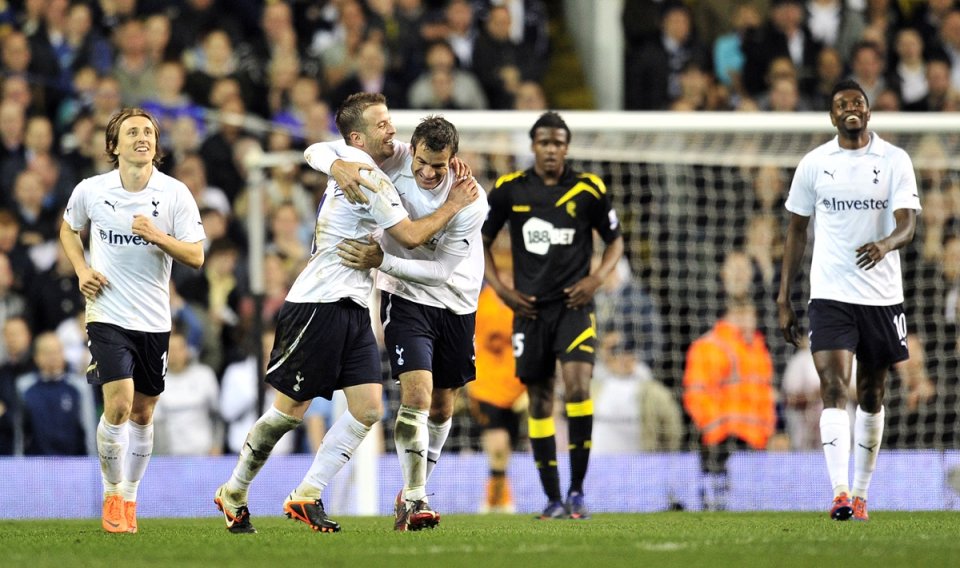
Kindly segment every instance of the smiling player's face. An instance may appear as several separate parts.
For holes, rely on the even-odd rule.
[[[117,144],[114,153],[118,156],[119,162],[139,166],[143,166],[152,162],[156,154],[156,144],[157,134],[152,123],[148,118],[141,116],[133,116],[123,121],[119,127]]]
[[[419,187],[429,190],[436,188],[447,174],[452,153],[451,149],[447,147],[440,151],[431,150],[421,141],[413,150],[412,170],[416,182]]]
[[[831,111],[831,121],[843,138],[855,138],[866,129],[871,115],[869,106],[865,96],[859,91],[854,89],[840,91],[833,97]]]

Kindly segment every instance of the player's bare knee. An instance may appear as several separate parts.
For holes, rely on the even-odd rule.
[[[356,420],[369,427],[381,420],[383,413],[383,409],[381,404],[372,405],[366,405],[355,413],[352,410],[351,412]]]

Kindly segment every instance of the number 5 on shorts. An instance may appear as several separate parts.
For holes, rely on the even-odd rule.
[[[519,357],[523,355],[524,349],[524,345],[525,333],[516,333],[512,335],[513,351],[514,357]]]

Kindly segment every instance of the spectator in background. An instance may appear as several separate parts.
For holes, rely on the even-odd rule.
[[[236,81],[245,107],[256,108],[262,101],[254,101],[259,94],[250,75],[240,68],[238,59],[234,50],[234,45],[228,33],[220,28],[213,28],[203,36],[196,52],[184,58],[188,72],[185,83],[184,90],[193,102],[206,107],[221,107],[213,99],[213,87],[218,80],[229,78]]]
[[[97,420],[93,391],[81,375],[68,371],[61,342],[55,333],[47,332],[37,336],[34,346],[34,360],[37,370],[21,376],[17,379],[17,390],[21,401],[22,431],[22,453],[26,455],[66,456],[95,455],[96,451],[95,435]]]
[[[693,33],[689,9],[680,4],[671,4],[664,11],[661,21],[661,34],[646,43],[635,58],[628,59],[625,83],[626,91],[625,106],[626,110],[661,110],[666,108],[671,101],[677,99],[681,94],[680,74],[690,61],[698,64],[700,69],[711,69],[709,54],[698,41]]]
[[[93,26],[93,16],[91,7],[83,2],[71,2],[67,12],[65,25],[64,38],[65,43],[60,46],[65,52],[68,63],[68,71],[75,71],[87,66],[91,67],[98,74],[110,73],[113,63],[113,49],[108,39],[104,37]]]
[[[322,60],[326,87],[332,92],[350,75],[357,71],[360,48],[368,39],[368,23],[363,8],[360,3],[354,0],[345,0],[339,4],[339,21],[331,34],[320,33],[315,35],[311,48]],[[328,101],[333,108],[339,106],[332,101]]]
[[[815,75],[814,70],[816,55],[821,47],[804,26],[804,9],[801,0],[773,0],[766,25],[761,30],[752,30],[746,34],[742,47],[745,57],[743,76],[745,89],[752,96],[757,96],[763,91],[765,74],[772,60],[778,57],[789,57],[797,71],[797,79],[802,91],[809,91]]]
[[[216,28],[224,31],[231,43],[239,42],[243,38],[242,26],[234,11],[216,0],[187,0],[178,3],[174,8],[171,20],[171,34],[168,51],[173,58],[190,57],[191,51],[196,45],[198,38],[202,38],[211,30]]]
[[[138,106],[156,92],[156,82],[154,76],[156,62],[152,61],[149,57],[143,23],[140,19],[130,19],[120,25],[114,32],[115,43],[117,47],[117,53],[112,71],[112,75],[119,83],[121,95],[121,103],[125,106]]]
[[[205,166],[199,154],[190,153],[182,156],[174,170],[174,177],[184,183],[190,191],[201,210],[208,208],[213,208],[228,217],[231,212],[230,202],[226,195],[221,189],[208,185]]]
[[[43,179],[39,174],[31,170],[26,170],[16,176],[13,190],[16,214],[20,225],[20,242],[31,249],[31,255],[35,248],[51,241],[55,241],[58,228],[58,210],[45,205],[48,195],[48,190],[44,186]]]
[[[888,87],[888,83],[884,75],[885,67],[885,54],[878,44],[868,41],[863,41],[854,46],[850,60],[851,73],[849,78],[854,80],[861,85],[868,100],[874,103],[879,98],[879,94]]]
[[[444,13],[447,30],[446,40],[455,54],[460,67],[464,69],[473,69],[473,54],[478,32],[475,24],[474,9],[471,3],[466,0],[451,0],[447,5]]]
[[[607,277],[595,295],[597,324],[602,336],[609,334],[617,334],[622,343],[629,344],[631,353],[641,364],[652,367],[659,360],[663,347],[663,340],[661,329],[660,312],[653,298],[634,275],[626,258],[621,258],[614,269]],[[593,261],[595,265],[599,263],[599,257],[595,254]]]
[[[221,188],[232,203],[236,197],[244,189],[246,182],[234,160],[234,147],[244,135],[244,124],[246,108],[241,97],[233,95],[225,99],[218,108],[219,113],[217,130],[206,138],[199,149],[204,163],[210,185]]]
[[[457,68],[455,52],[447,42],[436,42],[427,47],[426,58],[427,70],[416,79],[411,86],[407,98],[410,108],[423,109],[432,109],[449,108],[467,110],[479,110],[488,108],[487,100],[480,82],[473,73]],[[438,72],[450,82],[446,97],[439,97],[435,82]]]
[[[910,105],[920,101],[928,94],[925,63],[923,55],[924,47],[922,38],[918,31],[912,28],[907,28],[897,32],[895,47],[898,62],[892,72],[894,86],[900,94],[900,98],[903,105]]]
[[[683,420],[680,407],[670,390],[654,378],[652,370],[638,358],[633,340],[618,332],[604,334],[600,363],[597,367],[591,391],[594,402],[594,429],[593,450],[599,454],[629,454],[641,452],[679,451],[684,432]]]
[[[180,61],[167,61],[159,63],[154,67],[155,87],[142,101],[141,108],[152,114],[157,120],[163,134],[161,143],[164,148],[169,148],[174,130],[174,125],[177,120],[183,117],[193,120],[198,131],[202,131],[204,127],[204,109],[193,102],[187,94],[183,91],[186,78],[186,71]]]
[[[866,25],[862,10],[853,7],[845,0],[810,0],[805,3],[806,11],[806,25],[810,32],[811,37],[823,47],[831,47],[837,49],[845,60],[851,56],[854,44],[861,39]]]
[[[24,295],[15,291],[12,287],[15,282],[9,259],[6,254],[0,253],[0,324],[12,318],[24,318],[27,322],[31,321],[30,307]],[[0,345],[0,360],[3,360],[3,345]]]
[[[157,63],[168,61],[180,61],[180,54],[174,54],[170,42],[172,34],[171,20],[167,14],[162,12],[152,14],[146,17],[144,21],[144,27],[147,55],[152,62]]]
[[[757,310],[750,301],[732,297],[727,301],[725,313],[710,332],[693,342],[687,353],[683,397],[684,406],[700,434],[702,483],[700,492],[703,510],[725,510],[729,486],[727,462],[733,451],[744,449],[764,450],[776,428],[775,391],[773,384],[773,364],[762,334],[757,328]]]
[[[903,111],[926,112],[950,112],[960,110],[960,92],[952,86],[950,80],[951,69],[949,60],[936,58],[926,61],[926,79],[928,90],[926,96],[915,102],[904,106]]]
[[[755,5],[749,1],[743,0],[735,5],[732,19],[733,31],[717,38],[713,45],[713,51],[714,69],[717,80],[739,96],[745,96],[747,91],[743,88],[742,75],[745,60],[742,48],[743,39],[748,30],[754,30],[760,27],[762,20],[761,14]]]
[[[223,448],[223,429],[219,414],[219,387],[216,376],[209,366],[196,362],[183,333],[176,330],[170,334],[164,395],[156,406],[154,419],[158,454],[198,456],[209,455],[221,455]]]
[[[0,102],[0,164],[8,160],[25,160],[24,138],[26,121],[25,108],[15,101],[4,98]],[[8,203],[6,196],[0,196],[0,202]]]
[[[105,130],[110,118],[120,110],[121,106],[121,98],[120,83],[111,75],[105,75],[99,78],[93,98],[92,109],[95,126]],[[96,137],[98,143],[102,142],[103,136]]]
[[[816,74],[812,86],[809,91],[810,99],[810,110],[828,111],[832,105],[831,96],[832,88],[842,77],[844,73],[844,62],[839,51],[830,47],[825,47],[818,53],[816,61]]]
[[[509,10],[503,6],[493,6],[490,10],[482,32],[476,42],[473,55],[473,67],[485,92],[488,103],[492,109],[508,109],[512,107],[514,95],[521,80],[534,78],[529,70],[529,61],[532,54],[524,54],[519,46],[510,39],[511,17]]]
[[[36,269],[29,255],[28,248],[19,241],[20,228],[19,221],[14,213],[7,209],[0,209],[0,253],[6,255],[12,271],[13,282],[10,287],[17,293],[26,294],[31,290],[36,276]]]
[[[275,254],[281,259],[285,271],[291,276],[295,277],[303,267],[308,258],[310,250],[309,246],[310,238],[304,236],[310,234],[310,229],[304,225],[302,218],[294,205],[288,201],[274,208],[270,215],[270,238],[267,248],[268,252]]]
[[[953,89],[960,90],[960,9],[952,9],[943,16],[936,43],[931,43],[937,56],[949,60],[951,68],[951,84]]]
[[[0,455],[14,455],[16,440],[20,430],[20,403],[16,382],[17,378],[34,370],[35,366],[31,354],[32,335],[26,319],[12,316],[2,318],[2,336],[3,340],[0,344]],[[0,282],[2,282],[2,269],[0,269]]]
[[[362,43],[357,50],[356,59],[357,66],[350,72],[337,84],[327,102],[333,107],[339,107],[346,98],[351,94],[359,92],[374,93],[382,93],[393,106],[404,108],[406,99],[406,89],[399,79],[389,74],[386,65],[386,54],[382,46],[377,42],[370,40]]]
[[[7,88],[6,82],[15,77],[20,79],[29,91],[31,104],[24,106],[41,113],[52,112],[55,108],[47,109],[44,86],[48,83],[40,61],[34,61],[27,35],[20,31],[13,30],[0,39],[0,74],[3,78],[5,92]]]

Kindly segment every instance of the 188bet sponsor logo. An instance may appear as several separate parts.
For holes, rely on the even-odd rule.
[[[572,244],[576,231],[575,229],[560,229],[556,228],[550,223],[538,218],[532,218],[524,223],[522,230],[525,248],[528,252],[539,255],[546,255],[551,245],[568,245]]]
[[[129,245],[146,246],[150,244],[150,243],[138,235],[118,233],[112,230],[106,231],[100,228],[98,231],[101,240],[112,245]]]

